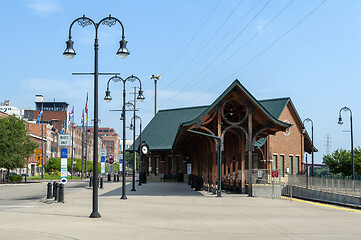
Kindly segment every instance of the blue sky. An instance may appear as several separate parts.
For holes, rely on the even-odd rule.
[[[65,101],[75,108],[75,120],[79,123],[87,92],[90,98],[89,107],[91,120],[93,113],[93,78],[89,76],[72,76],[71,72],[93,72],[93,48],[94,28],[74,26],[72,32],[76,57],[70,61],[62,55],[68,35],[68,29],[71,22],[84,14],[97,22],[110,14],[120,19],[124,25],[130,55],[124,60],[119,59],[116,54],[121,36],[120,26],[101,26],[99,32],[99,72],[119,72],[123,78],[133,74],[142,80],[146,100],[139,105],[144,126],[153,117],[154,83],[149,77],[153,74],[159,74],[163,76],[158,82],[158,109],[209,104],[237,78],[257,99],[291,97],[302,119],[310,117],[314,122],[315,146],[320,150],[315,156],[316,162],[321,162],[326,149],[325,142],[327,133],[331,138],[331,151],[340,148],[350,149],[350,134],[342,131],[350,129],[348,112],[343,112],[344,126],[338,126],[338,112],[345,105],[353,110],[354,130],[354,146],[360,146],[360,128],[361,109],[359,97],[361,78],[361,1],[321,0],[304,1],[300,0],[242,0],[183,0],[163,1],[159,0],[105,1],[37,0],[1,1],[0,18],[2,25],[2,36],[0,40],[3,56],[0,60],[1,71],[0,76],[2,86],[0,90],[1,101],[11,99],[11,104],[21,108],[34,108],[35,94],[44,94],[44,101]],[[108,77],[102,75],[99,82],[99,106],[100,126],[113,127],[120,132],[119,112],[110,112],[109,109],[120,109],[122,101],[122,84],[111,84],[113,101],[109,103],[102,102]],[[127,85],[127,93],[131,93],[134,83]],[[129,101],[133,95],[127,94]]]

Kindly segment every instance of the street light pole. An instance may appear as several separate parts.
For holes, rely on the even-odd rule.
[[[338,124],[340,125],[344,124],[343,123],[341,115],[341,112],[344,111],[349,111],[350,113],[350,123],[351,143],[351,147],[352,165],[352,180],[355,180],[355,176],[354,163],[354,159],[353,142],[353,130],[352,117],[352,113],[351,109],[345,106],[346,107],[341,108],[339,112],[339,119]]]
[[[157,111],[157,79],[158,81],[161,77],[161,75],[153,75],[152,74],[151,79],[154,79],[155,87],[155,98],[154,111],[154,115],[156,115]]]
[[[133,170],[132,183],[132,187],[131,191],[136,191],[135,186],[135,181],[136,163],[136,153],[135,148],[136,130],[136,96],[136,87],[134,87],[134,94],[133,115],[134,126],[133,133]]]
[[[128,81],[135,82],[133,81],[138,80],[140,85],[140,90],[138,91],[138,95],[137,99],[142,101],[144,98],[142,89],[141,84],[141,80],[137,77],[133,75],[130,76],[125,79],[122,78],[116,75],[112,77],[108,80],[107,85],[106,95],[104,98],[105,101],[109,102],[113,99],[110,95],[109,85],[110,81],[112,81],[116,83],[120,81],[124,82],[123,83],[123,105],[122,110],[123,130],[123,161],[122,165],[123,169],[122,176],[122,194],[121,199],[127,199],[126,194],[126,186],[125,171],[126,173],[125,164],[125,148],[126,134],[125,130],[126,118],[125,110],[126,104],[125,102],[126,98],[126,93],[125,88],[127,80]]]
[[[138,186],[142,186],[142,168],[143,170],[142,163],[142,152],[140,148],[142,143],[142,121],[140,117],[136,115],[136,116],[132,118],[130,126],[130,129],[134,131],[135,133],[135,123],[134,119],[136,118],[140,120],[140,126],[139,143],[139,159],[140,163],[139,176],[139,181]],[[135,150],[135,137],[134,139],[133,146]],[[134,128],[133,125],[133,120],[134,122]]]
[[[306,133],[306,131],[304,125],[305,122],[311,122],[311,140],[312,144],[311,142],[312,147],[311,152],[312,155],[311,156],[312,160],[310,161],[312,161],[311,166],[311,175],[313,178],[314,174],[314,141],[313,134],[314,136],[313,131],[314,133],[313,128],[313,121],[309,118],[308,118],[304,119],[304,120],[302,124],[303,124],[303,128],[302,132],[305,133]]]
[[[76,55],[75,51],[73,47],[74,42],[72,41],[71,30],[73,25],[77,22],[80,26],[84,27],[92,24],[95,28],[94,51],[94,73],[91,74],[94,75],[94,130],[93,153],[93,201],[92,212],[89,217],[94,218],[100,218],[101,216],[98,210],[98,121],[99,123],[98,114],[98,74],[99,76],[98,67],[98,52],[99,48],[98,39],[98,30],[100,25],[106,25],[110,27],[114,25],[118,22],[121,26],[122,30],[122,39],[120,42],[120,47],[117,52],[117,55],[122,59],[129,55],[129,52],[126,47],[126,43],[124,33],[124,28],[122,23],[118,19],[111,16],[104,18],[97,23],[84,15],[83,16],[74,20],[71,24],[69,28],[69,39],[66,43],[67,47],[63,54],[66,58],[71,59]]]

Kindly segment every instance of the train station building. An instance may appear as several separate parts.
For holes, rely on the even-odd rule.
[[[281,98],[258,100],[236,79],[211,105],[162,110],[158,112],[142,132],[142,140],[148,144],[151,153],[143,160],[143,169],[146,173],[149,181],[187,181],[188,175],[191,174],[202,178],[205,186],[215,187],[219,170],[221,170],[222,186],[237,192],[245,193],[247,186],[250,172],[266,172],[272,169],[279,169],[280,178],[285,178],[290,174],[303,174],[304,164],[304,152],[310,153],[312,148],[312,142],[307,132],[303,133],[302,121],[297,112],[295,107],[290,98]],[[221,152],[221,169],[218,168],[219,156]],[[135,144],[139,147],[139,138]]]

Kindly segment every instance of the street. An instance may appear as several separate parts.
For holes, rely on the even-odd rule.
[[[225,193],[219,198],[207,191],[195,191],[185,183],[149,183],[137,188],[135,192],[130,191],[131,183],[127,184],[127,200],[121,200],[121,184],[117,182],[105,182],[104,189],[99,189],[99,211],[102,217],[97,219],[90,218],[92,190],[86,186],[87,182],[79,183],[74,182],[69,184],[65,191],[65,203],[56,203],[52,201],[45,201],[45,191],[46,183],[21,185],[0,186],[1,195],[8,195],[5,200],[1,199],[2,210],[0,217],[2,224],[0,228],[3,238],[23,239],[93,239],[97,238],[110,239],[238,239],[358,239],[361,233],[361,211],[299,201],[295,199],[291,201],[284,199],[250,198],[243,194],[229,194]]]
[[[18,208],[31,208],[35,206],[43,205],[46,197],[47,185],[47,181],[43,182],[36,182],[13,184],[0,184],[0,212],[7,211],[11,211]],[[89,184],[86,182],[68,182],[65,186],[65,193],[71,193],[77,191],[85,191],[85,187]]]

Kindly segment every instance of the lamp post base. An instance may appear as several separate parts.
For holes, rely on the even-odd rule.
[[[93,211],[89,217],[92,218],[101,218],[101,216],[99,212],[97,211]]]
[[[136,189],[134,188],[132,189],[130,190],[132,191],[136,191]]]
[[[142,183],[140,182],[139,181],[138,186],[142,186]]]
[[[127,199],[127,197],[125,196],[121,196],[120,200],[121,199]]]

